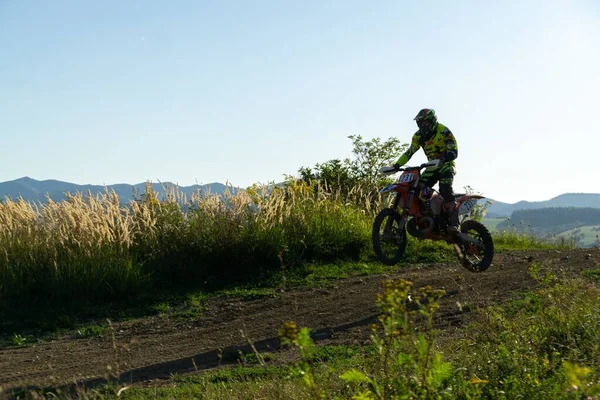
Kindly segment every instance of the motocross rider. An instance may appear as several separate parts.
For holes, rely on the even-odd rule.
[[[413,135],[411,145],[400,157],[394,166],[399,168],[407,163],[415,152],[422,147],[429,161],[440,160],[438,167],[434,169],[426,169],[421,176],[421,182],[424,186],[420,197],[427,196],[424,192],[428,190],[439,181],[439,191],[444,199],[444,205],[443,209],[448,223],[447,229],[448,233],[455,233],[459,231],[458,211],[454,193],[452,186],[455,173],[455,160],[458,155],[458,149],[457,142],[451,131],[445,126],[438,122],[434,109],[421,109],[414,119],[420,129]]]

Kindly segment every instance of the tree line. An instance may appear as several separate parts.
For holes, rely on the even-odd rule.
[[[515,229],[524,231],[529,230],[535,232],[556,233],[583,226],[596,225],[600,225],[600,208],[555,207],[529,210],[518,210],[513,212],[510,218],[500,223],[497,227],[498,230]]]

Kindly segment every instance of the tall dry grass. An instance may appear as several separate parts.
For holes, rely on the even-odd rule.
[[[67,196],[65,201],[55,202],[50,199],[44,204],[33,204],[21,200],[5,200],[0,205],[0,302],[29,300],[44,301],[100,300],[128,297],[165,283],[218,276],[230,279],[259,276],[280,265],[282,261],[289,267],[306,260],[358,258],[369,245],[371,220],[379,199],[373,197],[371,192],[356,188],[349,194],[332,193],[327,187],[311,185],[298,181],[291,181],[288,185],[281,187],[255,185],[246,191],[227,191],[223,196],[207,193],[196,193],[188,200],[172,188],[161,199],[148,184],[144,195],[128,204],[121,204],[116,193],[110,191],[97,195],[79,193]]]

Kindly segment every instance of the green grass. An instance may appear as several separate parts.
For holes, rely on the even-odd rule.
[[[553,249],[573,249],[576,247],[574,242],[565,238],[556,238],[546,239],[527,232],[521,232],[514,230],[506,230],[508,231],[495,232],[492,234],[494,242],[495,249],[500,251],[513,250]]]
[[[591,269],[583,272],[583,276],[598,285],[600,285],[600,269]]]
[[[33,341],[31,337],[27,337],[20,334],[14,334],[11,339],[10,343],[14,346],[18,347],[22,347],[33,343]]]
[[[105,336],[108,331],[108,327],[104,325],[87,325],[77,329],[77,337],[82,339],[87,338],[101,337]]]
[[[153,388],[139,388],[135,387],[122,392],[120,397],[126,399],[142,399],[151,398],[162,399],[185,398],[245,399],[256,398],[272,398],[303,399],[310,398],[310,392],[306,389],[302,376],[298,375],[293,366],[282,364],[277,360],[276,355],[266,356],[267,365],[243,365],[225,368],[215,371],[186,376],[174,377],[169,385]],[[336,388],[336,392],[345,393],[345,386],[342,382],[338,382],[338,372],[357,367],[365,362],[365,357],[372,351],[369,347],[327,345],[316,348],[314,363],[315,369],[324,380],[330,381],[332,388]],[[93,391],[88,391],[86,395],[96,398],[110,398],[118,392],[119,388],[113,385],[108,385],[103,388]],[[244,362],[256,362],[251,355],[246,355]]]
[[[571,240],[575,241],[578,247],[591,247],[600,243],[600,224],[595,226],[585,226],[569,230],[561,233],[557,235],[559,238],[563,238],[567,240]]]
[[[484,219],[483,217],[482,223],[492,232],[496,231],[496,229],[497,225],[506,220],[508,218],[501,217],[503,218],[489,218],[485,217]]]
[[[599,288],[577,281],[562,281],[555,285],[550,285],[530,294],[521,302],[512,302],[485,310],[482,321],[466,329],[464,342],[450,344],[451,351],[446,352],[452,364],[465,366],[467,375],[488,381],[482,389],[481,398],[529,398],[534,399],[557,398],[584,398],[588,395],[598,396],[600,392],[599,381],[600,364],[598,360],[599,350],[597,343],[600,338],[600,318],[597,312],[597,299],[600,294]]]

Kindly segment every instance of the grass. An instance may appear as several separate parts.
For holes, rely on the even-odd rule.
[[[579,247],[590,247],[597,246],[600,242],[600,224],[595,226],[585,226],[569,230],[561,233],[557,235],[559,238],[563,238],[567,240],[571,240],[575,242]]]
[[[583,272],[583,276],[598,285],[600,285],[600,269],[591,269]]]
[[[536,235],[526,230],[519,230],[515,228],[499,231],[496,228],[498,224],[507,218],[485,218],[481,221],[492,233],[499,249],[557,248],[593,247],[599,243],[600,226],[587,226],[576,228],[550,236]]]
[[[515,230],[505,230],[507,231],[495,232],[492,234],[494,242],[495,249],[500,251],[511,250],[551,249],[573,249],[576,247],[574,241],[564,238],[542,238],[531,233],[527,232],[522,232]]]
[[[364,212],[372,208],[373,201],[357,187],[351,198],[340,196],[299,182],[292,182],[284,188],[254,187],[245,192],[222,196],[194,195],[189,201],[172,196],[159,200],[149,186],[144,196],[123,207],[114,191],[95,197],[78,194],[70,196],[63,202],[40,205],[8,200],[0,203],[0,245],[5,250],[0,256],[0,328],[21,319],[37,320],[22,315],[32,308],[47,308],[39,314],[65,309],[65,321],[57,321],[58,325],[70,324],[79,318],[76,308],[90,309],[114,305],[143,304],[148,293],[157,294],[192,288],[196,290],[224,288],[265,280],[280,270],[283,265],[290,270],[301,267],[305,262],[359,260],[370,245],[370,214]]]
[[[482,221],[483,224],[492,232],[496,231],[496,229],[497,225],[506,220],[508,218],[490,218],[484,217]]]
[[[173,313],[173,318],[177,320],[196,320],[203,314],[204,310],[204,301],[206,297],[202,292],[198,294],[188,294],[180,310]]]
[[[63,202],[38,205],[8,200],[0,203],[0,246],[5,250],[0,256],[0,335],[9,335],[29,329],[50,331],[78,326],[94,319],[124,319],[156,314],[182,319],[195,319],[203,313],[203,300],[208,296],[225,295],[253,298],[276,295],[276,290],[289,287],[326,285],[334,280],[363,274],[382,273],[402,267],[402,263],[393,268],[383,266],[374,260],[371,248],[371,226],[374,215],[386,203],[370,191],[357,187],[344,195],[298,181],[291,181],[287,186],[274,188],[255,186],[247,190],[221,196],[198,194],[188,200],[171,193],[159,200],[148,184],[147,193],[124,207],[113,191],[97,196],[78,194],[70,196]],[[403,263],[455,261],[453,248],[441,242],[422,241],[410,238]],[[545,248],[558,246],[524,235],[503,233],[495,236],[498,249]]]
[[[11,339],[11,343],[13,346],[20,347],[24,346],[28,344],[32,343],[32,339],[19,334],[14,334]]]
[[[598,314],[598,300],[600,293],[598,287],[577,279],[571,280],[554,279],[549,281],[544,277],[540,289],[528,294],[525,301],[490,308],[483,313],[483,320],[468,331],[467,340],[452,349],[453,359],[469,366],[469,371],[489,381],[483,393],[486,398],[587,398],[598,398],[600,389],[598,385],[600,377],[599,349],[597,342],[600,337],[600,318]],[[468,342],[478,344],[468,347]]]
[[[77,337],[82,339],[87,338],[103,337],[108,332],[108,327],[104,325],[87,325],[77,329]]]
[[[303,399],[310,398],[310,392],[305,388],[302,376],[297,375],[290,366],[279,362],[273,354],[267,365],[261,366],[257,362],[222,369],[193,376],[187,376],[175,377],[169,385],[151,388],[131,388],[123,392],[120,397],[127,399],[140,399],[153,398],[162,399],[185,398],[226,398],[237,399],[260,398],[276,398]],[[343,382],[337,382],[336,371],[358,367],[364,360],[365,355],[369,353],[369,348],[363,348],[356,346],[321,346],[316,349],[314,362],[317,372],[325,379],[331,381],[331,385],[343,392],[344,388]],[[110,398],[118,392],[119,388],[111,385],[98,390],[86,392],[87,396],[94,398]],[[250,355],[244,362],[253,360]]]
[[[196,320],[204,313],[206,301],[213,295],[251,299],[277,295],[283,288],[327,286],[347,277],[394,272],[403,265],[388,267],[373,260],[370,240],[372,220],[386,200],[360,185],[343,194],[294,180],[281,187],[254,186],[245,191],[217,196],[199,193],[186,200],[173,191],[160,200],[148,185],[145,195],[123,206],[114,191],[97,196],[76,193],[63,202],[34,205],[21,200],[0,202],[0,297],[0,332],[13,347],[35,344],[35,332],[73,328],[80,339],[106,336],[109,326],[93,321],[118,320],[154,315],[177,320]],[[578,398],[598,394],[600,325],[597,302],[600,293],[590,282],[541,282],[541,290],[481,313],[485,321],[460,330],[459,340],[436,343],[436,331],[417,322],[414,310],[405,309],[408,284],[390,285],[379,300],[383,316],[369,346],[313,346],[305,329],[290,330],[289,342],[301,361],[287,366],[272,353],[242,354],[237,367],[177,378],[161,387],[129,388],[110,386],[82,393],[83,398],[267,398],[374,397],[378,390],[389,390],[387,398],[407,390],[413,397],[480,398]],[[410,239],[403,263],[456,261],[453,249],[445,243]],[[569,239],[545,241],[528,234],[502,232],[493,234],[497,250],[574,247]],[[435,312],[436,292],[412,293],[412,299],[426,299],[418,310],[427,321]],[[598,271],[588,271],[586,279],[598,281]],[[500,221],[483,220],[495,227]]]

